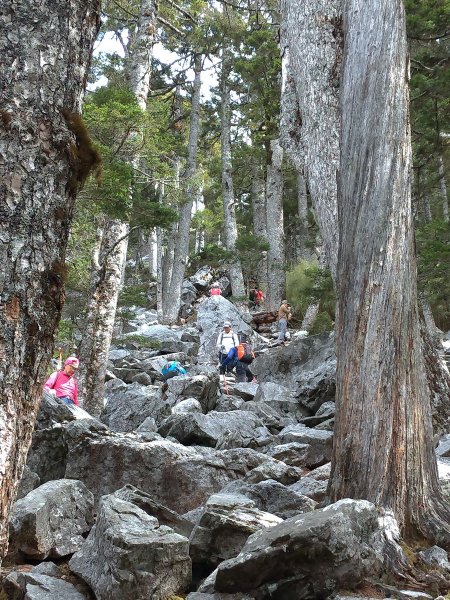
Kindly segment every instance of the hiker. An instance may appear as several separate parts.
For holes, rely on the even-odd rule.
[[[219,334],[216,345],[218,352],[219,364],[221,365],[223,361],[227,356],[231,348],[235,347],[239,345],[239,339],[237,335],[232,331],[231,322],[225,321],[223,325],[223,331]]]
[[[71,405],[78,405],[78,384],[75,378],[75,372],[79,367],[79,359],[73,356],[69,356],[64,363],[64,368],[51,374],[44,386],[44,391],[45,391],[54,396],[66,404]]]
[[[252,382],[254,378],[253,374],[250,370],[249,365],[253,362],[254,356],[253,350],[246,334],[240,332],[238,335],[239,339],[239,345],[231,348],[228,354],[221,363],[219,371],[221,374],[225,374],[225,370],[236,367],[236,382],[240,383],[245,382]]]
[[[264,294],[262,290],[258,288],[255,295],[255,301],[254,301],[256,306],[259,306],[264,302],[265,298]]]
[[[290,306],[286,300],[282,300],[282,302],[278,311],[278,325],[279,333],[277,341],[275,343],[276,345],[280,344],[284,344],[286,337],[287,326],[288,322],[291,318],[291,311]]]
[[[215,284],[214,282],[210,290],[210,295],[213,296],[220,296],[222,292],[220,287],[218,283],[216,282]]]

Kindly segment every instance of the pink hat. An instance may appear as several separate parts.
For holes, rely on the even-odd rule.
[[[67,358],[64,363],[64,366],[69,365],[71,365],[74,369],[78,369],[79,367],[79,360],[77,357],[71,356]]]

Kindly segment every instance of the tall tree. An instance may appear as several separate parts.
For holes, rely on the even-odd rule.
[[[0,93],[2,140],[0,147],[1,179],[0,253],[2,264],[0,279],[0,421],[1,441],[0,464],[0,559],[6,554],[8,540],[8,516],[29,446],[44,379],[53,347],[53,335],[59,320],[64,297],[65,253],[75,198],[85,179],[98,160],[79,114],[93,45],[98,29],[98,0],[50,1],[19,0],[5,2],[0,13],[0,51],[2,58],[0,77]]]
[[[419,534],[448,542],[450,531],[450,513],[441,496],[434,453],[429,389],[427,384],[419,324],[410,186],[411,152],[408,112],[407,51],[404,9],[401,0],[346,0],[344,12],[345,39],[341,97],[342,123],[340,185],[338,210],[339,236],[337,344],[337,405],[335,435],[329,493],[332,501],[346,497],[367,499],[393,511],[403,532],[410,535]]]

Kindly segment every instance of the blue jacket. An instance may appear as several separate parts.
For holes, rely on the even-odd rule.
[[[227,355],[223,360],[221,364],[221,366],[225,367],[231,363],[236,362],[238,359],[238,352],[237,347],[232,347],[234,348],[231,348]]]

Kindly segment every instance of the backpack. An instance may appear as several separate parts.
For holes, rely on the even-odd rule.
[[[255,357],[251,345],[245,342],[241,342],[237,348],[237,357],[240,362],[247,364],[251,364]]]
[[[185,375],[187,372],[178,361],[172,361],[165,364],[161,371],[164,381],[173,377],[180,375]]]

